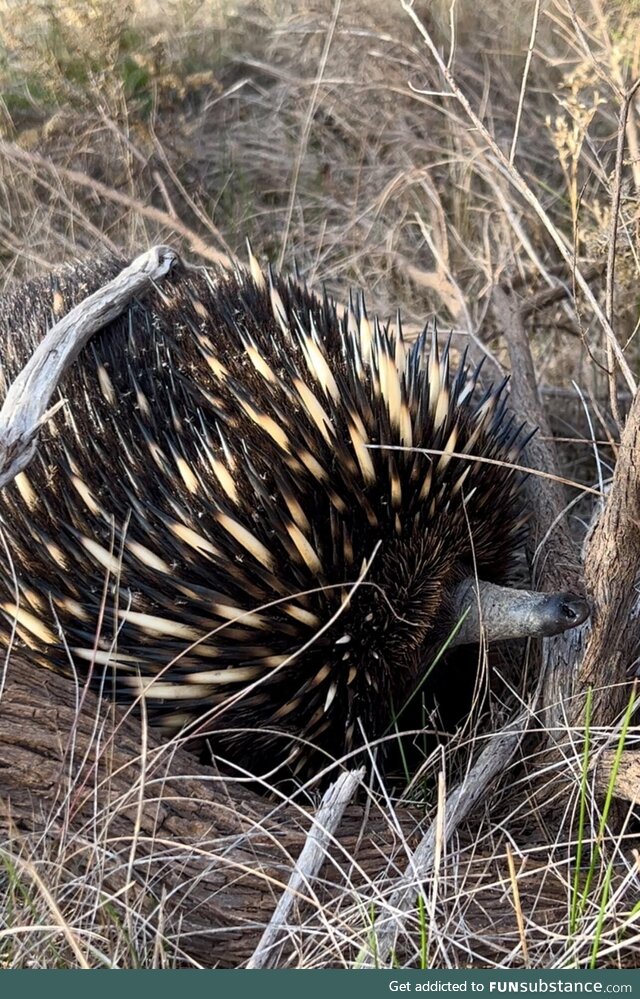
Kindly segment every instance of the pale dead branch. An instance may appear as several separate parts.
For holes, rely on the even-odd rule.
[[[0,488],[6,486],[31,461],[36,449],[38,432],[59,406],[47,411],[51,399],[65,372],[94,333],[102,328],[123,311],[136,295],[141,294],[168,273],[178,258],[174,250],[166,246],[157,246],[138,257],[113,280],[80,303],[49,330],[24,368],[9,388],[0,413]]]

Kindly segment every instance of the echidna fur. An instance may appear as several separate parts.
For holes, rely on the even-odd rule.
[[[453,626],[446,594],[469,573],[499,584],[510,579],[526,521],[520,472],[513,469],[527,435],[508,410],[504,382],[485,391],[464,361],[452,375],[448,350],[426,332],[410,347],[398,327],[369,319],[360,296],[340,316],[332,300],[315,297],[297,278],[261,274],[254,265],[251,274],[178,270],[150,295],[96,336],[65,378],[60,392],[68,401],[43,431],[38,452],[30,467],[0,495],[0,522],[7,550],[0,567],[0,644],[13,643],[43,667],[90,677],[101,690],[129,703],[144,696],[151,721],[172,733],[193,722],[221,756],[257,773],[279,764],[305,776],[387,731],[395,709],[404,704]],[[5,389],[53,321],[119,271],[120,261],[79,264],[19,287],[0,301],[0,355]]]

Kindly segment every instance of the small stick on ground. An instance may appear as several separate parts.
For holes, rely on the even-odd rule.
[[[341,775],[326,791],[319,809],[284,893],[281,897],[257,947],[247,964],[248,969],[277,967],[280,949],[277,945],[284,942],[283,938],[287,931],[287,919],[295,900],[303,890],[306,896],[309,891],[309,885],[313,883],[325,861],[346,807],[350,802],[363,778],[365,771],[361,768]]]
[[[530,967],[527,944],[524,919],[513,852],[511,845],[507,842],[507,858],[512,891],[513,893],[513,901],[521,944],[523,960],[526,967]]]

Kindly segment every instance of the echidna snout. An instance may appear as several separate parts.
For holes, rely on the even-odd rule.
[[[514,468],[527,437],[523,424],[508,411],[504,383],[484,390],[465,361],[452,373],[449,350],[425,334],[410,346],[399,329],[370,318],[360,297],[340,317],[329,298],[319,299],[292,277],[264,275],[253,259],[250,275],[176,271],[158,290],[95,336],[67,377],[62,390],[70,403],[49,422],[31,466],[0,494],[0,517],[10,555],[0,566],[0,642],[17,641],[31,658],[49,669],[90,675],[98,688],[127,702],[145,697],[149,718],[171,732],[191,723],[207,734],[215,752],[256,773],[280,763],[304,774],[386,732],[397,708],[406,702],[458,618],[462,599],[468,611],[458,641],[515,634],[550,634],[583,621],[587,607],[572,595],[542,596],[501,590],[509,584],[527,526],[522,472]],[[117,261],[76,265],[16,289],[0,302],[0,345],[4,377],[12,380],[49,325],[54,300],[68,309],[118,272]],[[472,580],[477,576],[495,589],[478,602]]]
[[[567,592],[547,594],[497,586],[483,581],[476,584],[473,579],[464,579],[454,591],[451,601],[454,617],[464,617],[453,638],[453,645],[480,641],[481,635],[489,642],[534,636],[548,637],[560,634],[581,624],[590,616],[589,604],[580,596]]]

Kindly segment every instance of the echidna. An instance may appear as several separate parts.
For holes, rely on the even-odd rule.
[[[46,427],[34,462],[0,495],[0,518],[7,555],[0,564],[0,642],[22,645],[31,659],[55,670],[88,674],[100,688],[130,702],[144,695],[150,719],[170,732],[194,722],[221,755],[257,773],[281,763],[305,774],[383,734],[467,609],[457,641],[478,641],[481,616],[487,638],[560,633],[588,616],[585,603],[570,594],[543,595],[500,588],[511,576],[527,523],[521,472],[514,468],[526,439],[525,425],[508,412],[504,382],[482,391],[477,372],[464,362],[451,375],[449,351],[426,334],[409,347],[400,328],[369,319],[360,296],[339,316],[333,301],[313,295],[297,278],[263,274],[253,258],[250,272],[218,273],[179,269],[157,290],[94,338],[62,386],[68,403]],[[119,271],[118,261],[73,266],[17,289],[0,303],[0,352],[5,389],[53,320]],[[472,579],[483,579],[479,600]]]

